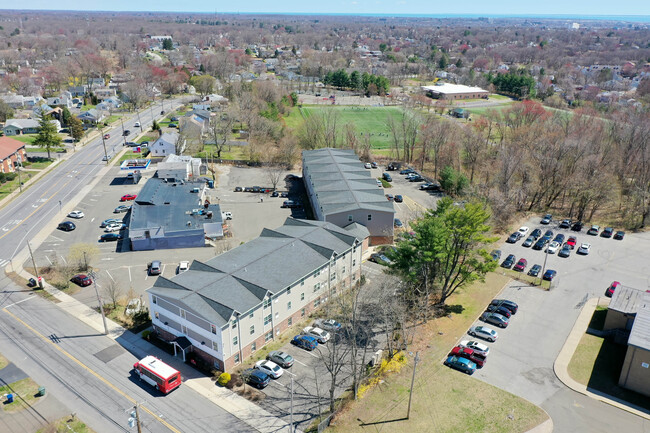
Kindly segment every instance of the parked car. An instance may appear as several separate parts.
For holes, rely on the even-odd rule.
[[[523,258],[521,258],[515,265],[513,269],[516,271],[523,272],[525,269],[527,265],[527,260]]]
[[[98,242],[102,242],[117,241],[121,239],[122,239],[122,235],[115,233],[106,233],[102,235],[101,235]]]
[[[490,254],[492,258],[494,261],[498,261],[501,257],[501,250],[493,250]]]
[[[174,116],[170,118],[170,121],[173,122],[177,122],[180,120],[176,117]]]
[[[547,230],[544,234],[542,238],[543,239],[547,242],[550,242],[553,237],[554,234],[552,230]]]
[[[385,172],[384,172],[382,176],[383,179],[387,182],[392,182],[392,178],[389,173]]]
[[[224,211],[220,214],[222,214],[222,220],[231,220],[233,219],[232,212],[228,211]]]
[[[153,276],[154,275],[160,275],[162,271],[162,265],[161,261],[157,260],[155,260],[148,264],[148,269],[149,275]]]
[[[577,252],[579,254],[584,255],[588,255],[590,251],[591,245],[588,243],[582,243],[579,248]]]
[[[84,274],[78,274],[74,276],[73,276],[70,281],[82,287],[85,287],[90,285],[94,282],[93,281],[90,277]]]
[[[137,197],[137,195],[133,194],[124,194],[120,199],[121,202],[128,201],[132,201],[136,199]]]
[[[486,358],[489,353],[489,347],[486,345],[477,341],[473,340],[462,340],[459,345],[463,347],[466,347],[472,349],[477,353],[482,355]]]
[[[535,277],[537,277],[538,276],[540,271],[541,271],[541,265],[537,264],[534,264],[528,272],[528,275]]]
[[[114,213],[120,213],[127,212],[130,208],[130,206],[122,205],[120,205],[114,209]]]
[[[169,123],[168,127],[171,128],[178,128],[178,125],[175,123]]]
[[[571,230],[574,231],[580,232],[581,231],[583,227],[583,223],[579,221],[577,222],[576,222],[572,225]]]
[[[570,256],[572,248],[567,244],[565,244],[560,250],[558,253],[559,258],[560,257],[564,257],[565,258]]]
[[[487,323],[493,324],[501,328],[505,328],[508,326],[509,322],[508,318],[498,313],[484,312],[479,319]]]
[[[606,290],[605,295],[606,296],[611,298],[615,292],[616,289],[620,286],[620,282],[614,280]]]
[[[465,373],[471,376],[476,370],[476,364],[468,359],[456,356],[450,356],[444,361],[444,365],[460,371]]]
[[[138,122],[136,121],[134,125],[134,127],[141,127],[141,126],[140,122]]]
[[[108,133],[107,133],[103,135],[103,139],[108,139],[110,138],[110,134]]]
[[[587,232],[588,236],[589,235],[597,236],[599,234],[600,228],[598,225],[592,225],[588,231]]]
[[[507,318],[510,318],[512,314],[509,309],[501,305],[493,305],[491,304],[487,306],[486,310],[487,312],[496,313],[500,314]]]
[[[388,265],[392,264],[392,261],[387,257],[383,254],[378,253],[374,253],[370,256],[369,260],[378,264],[384,265]]]
[[[564,229],[569,229],[571,226],[571,220],[569,219],[565,219],[560,223],[559,228]]]
[[[411,168],[407,168],[400,171],[401,176],[402,175],[407,175],[413,173],[415,173],[415,170]]]
[[[529,236],[522,244],[523,247],[530,247],[535,242],[535,238],[534,238],[531,236]]]
[[[385,194],[386,197],[388,201],[392,201],[394,200],[394,196],[391,194]]]
[[[69,221],[65,221],[63,222],[58,224],[58,229],[64,231],[71,231],[76,229],[76,225],[73,222]]]
[[[540,222],[541,224],[548,225],[552,220],[552,214],[547,214],[543,216]]]
[[[555,276],[557,275],[557,271],[549,269],[547,270],[546,270],[543,276],[543,280],[550,281],[552,281]]]
[[[403,224],[400,219],[396,218],[394,220],[394,228],[402,228],[403,226]]]
[[[131,131],[127,129],[123,131],[123,136],[127,136],[130,135]]]
[[[107,154],[102,157],[102,161],[109,161],[112,157],[112,155],[108,154]]]
[[[190,265],[189,261],[182,261],[179,263],[178,270],[178,274],[180,274],[188,270]]]
[[[283,368],[290,368],[294,364],[294,360],[292,356],[285,352],[277,350],[270,352],[266,357],[266,359],[271,361],[275,363]]]
[[[508,269],[509,269],[513,266],[516,259],[516,258],[513,254],[509,254],[506,259],[502,262],[501,267]]]
[[[520,239],[522,235],[518,232],[513,232],[506,240],[507,243],[515,243]]]
[[[560,243],[556,241],[552,241],[547,248],[546,251],[549,254],[555,254],[559,247],[560,247]]]
[[[625,232],[623,231],[617,231],[613,237],[616,240],[623,240],[625,235]]]
[[[479,368],[484,366],[486,362],[486,358],[474,352],[474,350],[470,348],[463,347],[459,345],[459,346],[454,347],[448,355],[449,356],[455,356],[467,359],[475,363]]]
[[[371,167],[374,168],[378,168],[378,166],[376,162],[371,162]]]
[[[103,228],[112,223],[122,223],[122,220],[120,219],[115,218],[111,218],[103,221],[102,222],[100,225],[101,228]]]
[[[125,228],[125,224],[120,222],[121,223],[111,223],[106,225],[104,231],[107,233],[118,231],[119,231]]]
[[[315,337],[319,344],[324,344],[328,342],[330,338],[330,334],[326,331],[317,327],[309,326],[303,328],[302,334]]]
[[[280,366],[272,361],[266,360],[261,360],[255,363],[255,368],[265,373],[275,380],[282,376],[284,370]]]
[[[424,180],[424,178],[423,177],[419,175],[414,175],[416,176],[413,176],[408,179],[410,183],[411,182],[419,182]]]
[[[373,168],[372,167],[370,163],[365,163],[364,166],[364,168],[369,169]]]
[[[270,376],[262,371],[258,369],[249,368],[245,370],[241,373],[242,378],[249,384],[259,389],[263,389],[269,384],[270,380]]]
[[[325,330],[331,332],[335,332],[341,329],[341,324],[332,319],[318,319],[314,322],[314,326]]]
[[[520,233],[521,237],[525,236],[529,231],[529,227],[523,226],[519,228],[518,231]]]
[[[394,200],[396,203],[400,203],[403,202],[403,198],[402,195],[398,195],[400,194],[396,195],[395,194]]]
[[[575,236],[570,236],[566,242],[565,246],[566,245],[567,245],[572,249],[574,249],[576,245],[577,241],[577,237]]]
[[[510,310],[512,314],[516,314],[518,310],[518,304],[512,301],[505,299],[493,299],[490,305],[493,305],[502,306]]]
[[[545,245],[546,245],[546,241],[544,238],[540,238],[540,239],[536,241],[532,248],[532,249],[537,250],[542,250]]]
[[[68,217],[73,218],[79,219],[84,217],[85,216],[83,212],[78,210],[74,210],[68,214]]]
[[[299,208],[301,207],[300,203],[296,202],[292,200],[285,200],[282,205],[281,207],[284,208]]]
[[[317,339],[312,336],[302,335],[296,335],[291,341],[291,343],[299,347],[309,351],[313,351],[318,345]]]
[[[558,242],[559,244],[563,244],[565,239],[565,235],[560,233],[555,236],[554,241]]]
[[[237,187],[235,187],[234,192],[242,192],[243,190],[243,188],[239,186]]]
[[[482,338],[488,341],[493,342],[498,339],[498,335],[497,331],[485,326],[480,325],[476,325],[471,327],[468,332],[470,336]]]
[[[609,227],[606,227],[601,234],[601,237],[607,238],[611,238],[613,236],[614,232],[613,228]]]

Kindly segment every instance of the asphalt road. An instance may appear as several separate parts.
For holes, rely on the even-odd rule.
[[[140,404],[140,415],[143,432],[187,432],[214,431],[215,426],[219,426],[219,431],[248,432],[250,427],[201,396],[185,385],[165,396],[157,392],[131,374],[132,367],[137,358],[111,339],[98,333],[50,302],[32,293],[22,291],[8,279],[3,278],[0,283],[4,288],[0,302],[0,337],[3,355],[18,365],[39,384],[55,395],[95,431],[102,432],[129,431],[127,422],[135,402]]]
[[[101,137],[87,144],[58,165],[33,185],[0,210],[0,244],[6,247],[0,249],[0,267],[5,267],[19,251],[26,247],[26,241],[32,238],[44,225],[54,218],[62,218],[66,216],[60,211],[107,163],[101,160],[105,154]],[[105,141],[107,153],[114,155],[121,150],[123,142],[121,123],[107,131],[112,137]],[[132,140],[141,129],[133,127],[138,118],[136,113],[124,120],[124,128],[133,131],[127,139]],[[144,110],[139,117],[144,130],[152,122],[152,110]],[[181,98],[167,101],[166,110],[181,106]],[[160,110],[153,117],[159,118]]]

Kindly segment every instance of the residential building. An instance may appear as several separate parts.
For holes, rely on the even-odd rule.
[[[643,292],[643,297],[637,310],[627,343],[627,349],[625,358],[619,379],[619,386],[626,388],[644,395],[650,397],[650,291]]]
[[[129,227],[129,240],[133,251],[196,247],[204,247],[206,236],[214,238],[223,236],[221,209],[218,204],[211,204],[206,194],[206,184],[203,180],[199,181],[169,180],[165,178],[154,178],[148,180],[136,198],[131,208]]]
[[[102,110],[94,109],[90,109],[77,115],[77,118],[81,120],[84,124],[91,125],[95,125],[99,122],[103,121],[107,116],[106,112]]]
[[[0,137],[0,172],[5,173],[9,173],[14,172],[19,163],[26,161],[25,143],[19,141],[9,137]]]
[[[446,83],[437,83],[432,86],[421,86],[422,90],[430,97],[437,99],[457,100],[464,99],[487,99],[489,95],[489,91],[476,87],[472,87],[463,85]]]
[[[155,157],[165,157],[171,154],[177,154],[176,150],[177,142],[179,139],[179,134],[176,132],[166,132],[161,135],[153,144],[149,146],[150,152],[150,156]],[[178,154],[182,154],[185,148],[186,142],[184,141],[180,146]]]
[[[178,126],[179,126],[179,130],[185,137],[192,138],[197,138],[201,137],[208,127],[209,122],[207,120],[200,116],[192,114],[188,114],[187,116],[180,118]]]
[[[187,338],[193,346],[182,351],[184,356],[190,350],[223,372],[231,369],[324,303],[329,298],[350,287],[359,280],[363,249],[361,240],[354,234],[331,223],[288,218],[282,226],[275,229],[264,229],[258,238],[204,262],[194,260],[189,270],[171,278],[159,277],[151,288],[147,290],[152,324],[155,332],[169,342]]]
[[[369,170],[365,169],[353,150],[325,148],[315,150],[303,151],[302,160],[304,182],[314,214],[317,220],[330,222],[344,228],[357,223],[366,227],[370,236],[368,241],[371,245],[392,243],[395,211],[392,202],[386,199],[383,188],[378,187],[377,180],[371,177]]]

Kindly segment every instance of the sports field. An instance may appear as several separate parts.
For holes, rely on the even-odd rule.
[[[285,123],[289,129],[296,129],[303,123],[303,116],[308,116],[323,110],[334,110],[339,114],[340,134],[340,139],[344,138],[345,125],[349,123],[354,124],[358,135],[360,138],[369,134],[372,149],[386,149],[390,148],[391,142],[391,136],[388,124],[388,117],[391,116],[398,122],[401,111],[401,109],[397,107],[330,106],[304,106],[301,108],[293,108],[289,116],[284,118]]]

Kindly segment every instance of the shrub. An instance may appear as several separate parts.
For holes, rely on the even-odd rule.
[[[148,340],[151,334],[151,330],[146,330],[141,333],[143,339]]]
[[[229,383],[231,379],[231,375],[229,373],[225,372],[219,376],[217,383],[221,386],[225,386]]]

